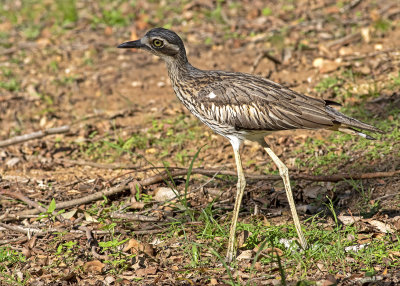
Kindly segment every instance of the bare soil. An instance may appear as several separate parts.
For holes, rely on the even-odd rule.
[[[0,89],[0,140],[64,125],[70,125],[69,133],[49,136],[0,149],[1,172],[0,190],[22,193],[28,199],[48,206],[54,198],[57,204],[101,191],[131,177],[140,180],[158,174],[164,166],[187,168],[197,150],[203,146],[193,166],[207,169],[236,170],[230,144],[197,122],[174,96],[164,62],[143,51],[120,50],[115,47],[123,41],[136,39],[154,26],[163,25],[162,19],[144,22],[141,17],[153,18],[158,4],[138,1],[135,7],[118,7],[125,13],[144,12],[125,27],[102,24],[92,27],[89,14],[96,13],[96,4],[77,1],[80,18],[73,26],[56,35],[52,33],[50,23],[45,23],[36,39],[27,39],[16,24],[4,20],[0,25],[8,34],[0,49],[1,80],[7,81],[4,70],[11,70],[19,85],[18,90]],[[399,90],[383,87],[377,96],[368,92],[372,86],[380,86],[399,73],[400,17],[398,1],[363,1],[344,12],[332,1],[299,1],[286,13],[281,2],[244,1],[239,9],[229,8],[230,0],[222,3],[223,23],[207,20],[205,11],[214,11],[218,5],[213,0],[182,4],[182,15],[166,9],[165,17],[175,17],[184,21],[171,27],[182,36],[187,46],[189,61],[198,68],[236,71],[258,74],[312,96],[338,101],[346,107],[346,112],[361,105],[368,112],[367,121],[372,124],[389,118],[390,110],[400,109]],[[155,245],[152,254],[139,254],[129,268],[116,273],[102,258],[93,256],[85,232],[73,232],[82,221],[94,232],[115,221],[109,217],[100,223],[91,223],[82,215],[92,208],[107,208],[113,203],[130,204],[135,191],[131,189],[110,197],[107,202],[81,204],[70,208],[78,212],[67,223],[38,221],[34,218],[18,218],[18,214],[34,207],[4,194],[0,196],[0,223],[38,229],[59,228],[68,231],[58,243],[53,233],[37,236],[1,227],[0,243],[22,252],[28,259],[17,266],[19,273],[29,273],[28,285],[119,285],[133,283],[145,285],[225,285],[229,278],[225,268],[218,259],[210,259],[210,265],[190,268],[190,257],[180,247],[181,239],[179,231],[159,245]],[[362,138],[332,144],[337,155],[345,154],[348,159],[325,165],[308,164],[310,157],[323,155],[325,146],[311,154],[301,150],[310,141],[327,139],[331,131],[296,131],[275,132],[267,138],[273,149],[288,166],[291,174],[299,173],[329,175],[334,174],[388,172],[400,170],[399,142],[391,142],[392,153],[372,158],[363,156],[374,148],[375,141],[367,142],[364,148],[353,148]],[[273,226],[292,222],[281,181],[261,181],[249,180],[240,220],[251,219],[255,204],[261,205],[261,212]],[[351,182],[315,182],[296,180],[293,184],[297,204],[302,206],[321,205],[309,193],[317,187],[334,201],[337,213],[360,215],[360,194]],[[356,182],[371,192],[367,205],[379,201],[379,211],[373,214],[373,218],[393,226],[400,213],[399,202],[400,175]],[[372,280],[361,279],[360,269],[339,275],[328,269],[319,269],[317,265],[305,275],[287,277],[290,284],[304,279],[330,285],[329,281],[343,285],[396,285],[400,280],[398,269],[378,268],[374,276],[381,284],[369,284]],[[220,193],[225,211],[219,219],[229,221],[235,184],[235,178],[216,179],[203,186],[211,178],[195,175],[190,180],[190,190],[199,190],[189,196],[190,206],[196,210],[203,208],[213,199],[213,192]],[[95,234],[97,240],[106,241],[115,235],[148,243],[157,238],[152,232],[136,235],[133,231],[164,228],[162,221],[171,218],[182,219],[178,210],[167,206],[146,207],[139,212],[147,216],[161,216],[161,222],[118,223],[112,235]],[[245,172],[249,174],[278,173],[260,147],[248,142],[242,150]],[[249,282],[258,285],[279,284],[279,270],[267,264],[257,264],[258,273],[252,281],[247,271],[250,262],[241,261],[235,269],[241,283]],[[317,93],[316,86],[325,78],[343,74],[348,69],[358,75],[357,80],[344,82],[354,86],[354,96],[337,93],[332,89]],[[141,148],[134,146],[120,153],[106,148],[102,140],[116,143],[130,138],[134,134],[152,134]],[[79,247],[73,258],[63,260],[54,254],[59,244],[68,241],[75,241]],[[152,195],[158,188],[168,186],[164,181],[140,189],[142,193]],[[280,60],[281,65],[263,57],[255,67],[255,61],[265,50]],[[188,222],[185,230],[189,238],[196,240],[196,224]],[[338,64],[335,69],[328,65],[316,68],[315,60],[319,58]],[[379,20],[391,21],[391,26],[384,32],[375,27]],[[184,190],[185,175],[176,180],[178,191]],[[131,166],[130,170],[107,168],[105,164]],[[262,12],[266,6],[273,8],[273,15],[264,16]],[[306,220],[315,214],[301,213],[301,219],[308,228]],[[157,142],[169,137],[172,143],[160,146]],[[360,35],[346,41],[345,37],[357,31]],[[172,142],[179,136],[184,136],[179,145]],[[223,256],[226,250],[222,248],[217,251]],[[162,122],[162,126],[154,127],[155,122]],[[194,138],[183,135],[190,131]],[[141,267],[136,259],[144,259]],[[184,124],[174,129],[178,121]],[[99,164],[95,168],[86,162]],[[268,278],[260,274],[273,273]],[[305,163],[296,164],[296,159]]]

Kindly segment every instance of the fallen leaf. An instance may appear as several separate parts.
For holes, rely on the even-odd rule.
[[[102,271],[105,266],[105,264],[104,264],[98,260],[93,260],[95,261],[90,261],[85,263],[83,267],[84,271],[90,273],[101,273]]]
[[[133,238],[129,240],[127,244],[124,248],[124,249],[122,250],[126,252],[130,250],[132,254],[138,254],[142,252],[150,256],[153,256],[154,254],[154,249],[152,245],[147,243],[142,243]]]
[[[142,276],[152,275],[156,274],[157,270],[157,267],[149,267],[145,268],[137,269],[135,273],[136,273],[136,275],[140,276],[144,277]]]
[[[148,148],[150,149],[146,149],[145,152],[147,154],[153,154],[157,153],[157,149],[155,148]]]
[[[321,58],[316,58],[315,60],[314,58],[313,65],[314,67],[318,68],[321,73],[328,73],[336,70],[341,66],[341,62],[338,60],[339,61],[334,61]]]
[[[107,36],[111,36],[113,34],[113,30],[112,27],[108,26],[104,29],[104,34]]]
[[[355,223],[356,222],[361,220],[363,218],[356,216],[351,216],[339,215],[338,218],[344,225],[350,225]]]
[[[131,209],[137,209],[135,210],[142,209],[143,209],[145,205],[143,202],[132,202],[130,206]]]
[[[74,209],[68,212],[62,213],[61,215],[64,219],[68,219],[68,220],[72,218],[76,214],[77,210],[78,209]]]
[[[159,202],[163,202],[175,198],[176,196],[177,191],[170,188],[164,187],[159,187],[161,188],[157,188],[154,193],[155,194],[153,198],[157,201]]]
[[[98,220],[89,214],[90,213],[84,212],[85,220],[88,222],[98,222]]]
[[[247,250],[243,251],[239,256],[238,255],[236,259],[239,261],[246,260],[250,260],[252,257],[252,252],[253,254],[252,250]]]
[[[365,28],[361,28],[361,35],[365,43],[369,43],[370,41],[370,31],[369,27],[363,27]]]
[[[344,46],[340,48],[339,51],[339,55],[341,56],[345,56],[353,54],[354,52],[352,48],[347,46]]]
[[[389,251],[389,255],[396,256],[396,257],[400,257],[400,251]]]
[[[218,283],[217,279],[213,278],[211,278],[209,284],[207,285],[217,285]]]
[[[389,225],[383,222],[376,220],[370,220],[369,223],[370,224],[376,228],[378,230],[383,233],[393,233],[394,231]]]

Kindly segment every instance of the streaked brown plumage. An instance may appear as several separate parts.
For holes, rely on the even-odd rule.
[[[306,248],[307,244],[300,226],[292,195],[287,168],[272,151],[264,140],[264,136],[273,131],[293,129],[326,129],[337,130],[371,139],[373,138],[353,128],[357,128],[373,132],[383,133],[379,129],[338,112],[330,106],[339,104],[330,101],[313,98],[299,93],[267,79],[248,74],[219,71],[203,71],[192,66],[187,59],[184,44],[177,34],[172,31],[161,28],[156,28],[149,31],[142,39],[121,44],[118,48],[137,48],[144,49],[160,57],[165,60],[174,91],[182,103],[199,119],[217,133],[229,139],[233,147],[238,171],[238,180],[237,193],[228,247],[227,261],[231,261],[234,255],[234,237],[238,213],[245,185],[245,181],[241,164],[239,148],[244,139],[259,142],[264,148],[278,167],[284,183],[294,221],[302,246]]]

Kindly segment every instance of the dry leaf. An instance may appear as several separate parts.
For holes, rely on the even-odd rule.
[[[125,251],[125,252],[130,250],[132,254],[138,254],[142,252],[150,256],[152,256],[154,255],[154,251],[153,246],[147,243],[142,243],[133,238],[129,240],[127,245],[124,247],[123,251]]]
[[[88,222],[98,222],[97,219],[90,215],[89,213],[85,212],[84,211],[85,220]]]
[[[236,259],[239,261],[245,260],[249,260],[252,259],[252,250],[247,250],[243,251],[239,256],[238,255]]]
[[[177,191],[170,188],[164,187],[159,187],[161,188],[157,188],[154,193],[154,200],[155,200],[159,202],[163,202],[175,198],[176,196]]]
[[[376,228],[378,230],[383,233],[393,233],[394,231],[389,225],[383,222],[376,220],[370,220],[369,223],[370,224]]]
[[[207,285],[217,285],[218,283],[218,282],[215,278],[211,278],[209,284]]]
[[[145,268],[137,269],[135,273],[136,273],[136,275],[140,276],[144,277],[142,276],[152,275],[156,274],[157,270],[157,267],[149,267]]]
[[[340,48],[339,51],[339,55],[342,56],[352,55],[354,52],[352,48],[347,46],[344,46]]]
[[[85,263],[83,267],[84,271],[90,273],[101,273],[102,271],[105,266],[105,264],[104,264],[98,260],[93,260],[95,261],[90,261]]]
[[[400,251],[389,251],[389,255],[392,256],[400,257]]]
[[[361,220],[363,218],[356,216],[351,216],[339,215],[338,218],[344,225],[350,225],[355,223],[356,222]]]
[[[340,60],[334,61],[321,58],[316,58],[315,60],[314,58],[313,65],[314,67],[318,68],[321,73],[328,73],[337,70],[341,65],[341,64]]]
[[[157,149],[155,148],[148,148],[150,149],[146,149],[145,152],[147,154],[153,154],[157,153]]]
[[[361,28],[361,35],[365,43],[369,43],[371,39],[370,38],[370,31],[369,27],[363,27],[365,28]]]
[[[142,209],[143,209],[145,205],[143,202],[132,202],[130,206],[131,209],[137,209],[135,210]]]
[[[104,29],[104,34],[107,36],[111,36],[113,34],[113,30],[112,27],[108,26]]]

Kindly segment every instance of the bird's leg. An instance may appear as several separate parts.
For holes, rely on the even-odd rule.
[[[238,176],[237,189],[235,203],[234,207],[232,220],[230,228],[230,232],[226,260],[227,262],[231,262],[234,257],[234,249],[235,235],[238,216],[245,187],[246,183],[242,166],[239,149],[239,144],[232,143],[233,148],[234,152],[237,170]]]
[[[267,153],[271,158],[279,170],[280,175],[283,180],[286,193],[295,227],[300,240],[300,243],[303,249],[307,249],[307,243],[301,228],[300,222],[297,213],[294,201],[290,184],[288,169],[286,166],[269,147],[264,140],[261,144],[264,148]]]

